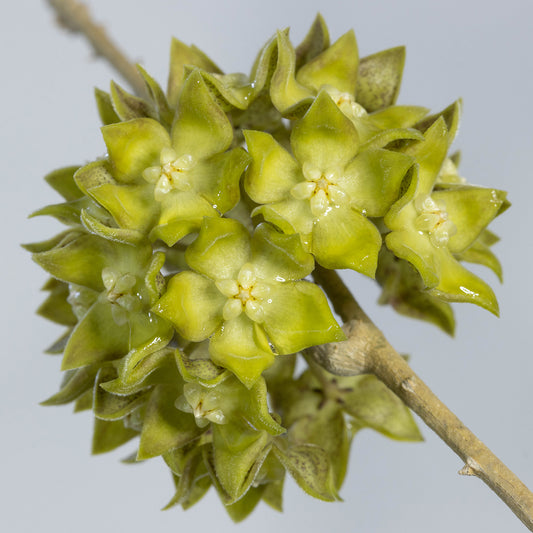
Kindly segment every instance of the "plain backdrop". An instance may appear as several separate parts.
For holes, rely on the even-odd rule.
[[[84,40],[59,30],[45,1],[2,2],[0,10],[1,185],[2,247],[2,344],[0,384],[0,529],[7,532],[169,532],[180,531],[255,532],[329,531],[356,532],[520,532],[526,529],[480,480],[456,475],[462,462],[423,424],[424,443],[396,443],[366,429],[354,440],[348,477],[341,492],[344,503],[324,503],[307,496],[291,481],[286,484],[284,514],[278,514],[263,504],[242,524],[233,526],[213,491],[192,510],[158,510],[172,497],[173,487],[165,465],[158,459],[132,466],[119,463],[132,450],[131,446],[103,457],[89,455],[92,424],[88,413],[73,415],[70,408],[39,407],[38,402],[55,392],[60,382],[59,359],[41,353],[62,331],[34,314],[44,295],[38,291],[47,277],[18,245],[54,236],[60,225],[44,218],[26,220],[31,210],[60,200],[41,178],[49,171],[64,165],[82,164],[104,154],[92,87],[107,89],[111,77],[122,82],[104,62],[95,58]],[[269,1],[88,0],[96,20],[104,24],[128,53],[165,85],[171,35],[201,47],[226,71],[249,71],[257,50],[276,30],[290,25],[292,40],[299,43],[319,10],[325,17],[333,40],[354,27],[362,56],[399,44],[407,45],[407,60],[399,103],[423,105],[439,111],[460,96],[464,98],[464,115],[455,147],[463,150],[461,172],[470,182],[508,190],[513,207],[491,226],[503,239],[494,247],[504,266],[504,286],[486,269],[473,269],[494,286],[502,309],[500,320],[469,304],[455,306],[458,325],[455,340],[431,326],[402,317],[375,304],[379,291],[375,283],[349,271],[345,277],[360,302],[398,350],[410,354],[413,368],[434,390],[528,485],[533,486],[532,297],[532,243],[533,67],[533,1],[451,0],[437,2],[425,0]]]

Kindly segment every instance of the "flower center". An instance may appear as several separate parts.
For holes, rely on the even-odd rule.
[[[223,308],[223,316],[224,320],[229,320],[237,317],[244,311],[249,318],[256,322],[263,322],[264,318],[264,311],[262,307],[262,301],[268,294],[270,290],[267,285],[257,280],[253,268],[250,264],[245,264],[240,270],[236,280],[226,279],[217,281],[216,285],[220,292],[228,298]]]
[[[177,398],[175,402],[175,407],[181,411],[193,414],[197,425],[202,428],[207,426],[211,422],[219,424],[223,424],[227,423],[226,416],[218,406],[220,399],[216,391],[207,392],[199,385],[192,383],[186,383],[183,389],[183,395]]]
[[[107,292],[106,298],[112,305],[111,310],[113,318],[118,326],[126,323],[128,312],[135,312],[140,310],[141,306],[141,302],[138,294],[134,294],[133,290],[137,282],[136,276],[128,273],[121,275],[111,269],[111,268],[107,267],[102,270],[102,278],[104,286]]]
[[[292,187],[291,194],[294,198],[301,200],[309,200],[311,210],[314,216],[320,216],[327,213],[332,208],[330,203],[338,204],[346,198],[346,193],[336,184],[337,180],[337,174],[335,170],[323,171],[305,162],[302,169],[305,180]]]
[[[342,92],[332,87],[325,89],[346,117],[353,121],[356,119],[367,115],[366,110],[360,104],[356,102],[354,97],[351,93]]]
[[[429,195],[424,198],[418,198],[415,202],[415,207],[418,213],[415,223],[415,228],[422,234],[427,233],[433,245],[437,247],[442,247],[447,245],[449,238],[455,234],[457,230],[455,224],[449,219],[448,214],[445,210],[443,205],[438,205]]]
[[[186,191],[192,189],[192,183],[190,179],[190,171],[197,164],[192,155],[186,154],[179,157],[172,148],[166,147],[162,149],[160,157],[160,165],[150,167],[144,170],[142,174],[144,179],[151,183],[155,183],[154,196],[157,201],[162,201],[167,193],[174,189],[180,191]]]

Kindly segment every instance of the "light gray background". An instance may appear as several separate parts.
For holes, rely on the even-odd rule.
[[[93,59],[85,42],[58,30],[44,1],[3,2],[0,9],[2,202],[2,235],[7,242],[2,255],[2,326],[0,474],[0,528],[11,533],[38,531],[108,532],[117,529],[133,532],[203,531],[212,526],[219,532],[313,531],[404,532],[520,532],[525,528],[479,480],[457,476],[461,461],[424,426],[425,444],[396,443],[369,431],[361,432],[354,442],[348,478],[341,493],[346,502],[326,505],[305,495],[291,481],[286,484],[284,514],[279,515],[262,504],[243,525],[233,526],[213,491],[191,511],[158,511],[172,495],[172,483],[162,462],[155,459],[133,467],[118,462],[132,447],[102,457],[89,456],[91,422],[87,413],[73,416],[70,409],[37,406],[60,384],[59,359],[41,354],[62,330],[33,315],[42,298],[39,289],[46,277],[17,244],[48,238],[60,228],[53,220],[25,219],[29,212],[60,199],[41,179],[47,171],[69,164],[81,164],[104,153],[92,92],[94,85],[105,89],[114,73],[102,62]],[[436,392],[528,485],[533,486],[532,354],[531,265],[533,114],[532,36],[533,4],[530,0],[481,1],[367,0],[252,1],[92,0],[88,4],[119,42],[159,80],[165,84],[171,34],[204,50],[226,71],[248,71],[258,49],[277,28],[291,26],[293,41],[300,42],[319,9],[327,20],[333,40],[353,26],[363,55],[401,44],[407,45],[407,61],[399,103],[424,105],[438,111],[461,95],[464,99],[464,115],[456,147],[463,150],[462,174],[472,182],[507,189],[514,206],[492,226],[504,239],[495,249],[504,265],[505,283],[502,287],[489,270],[475,269],[494,286],[501,305],[501,320],[471,305],[456,306],[458,329],[453,341],[431,326],[403,318],[374,304],[379,292],[374,283],[350,272],[345,276],[360,301],[398,350],[412,354],[412,366]]]

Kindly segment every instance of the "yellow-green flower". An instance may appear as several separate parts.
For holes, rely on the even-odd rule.
[[[302,279],[312,271],[314,264],[311,256],[304,251],[297,236],[281,234],[268,224],[259,225],[251,238],[245,227],[233,219],[205,218],[196,241],[187,249],[186,259],[191,269],[176,274],[169,282],[167,291],[154,308],[158,314],[171,321],[182,336],[190,341],[199,342],[209,338],[209,352],[213,362],[232,371],[248,387],[252,386],[263,371],[273,363],[275,353],[284,354],[297,352],[309,346],[344,339],[344,335],[332,315],[325,297],[319,287]]]
[[[298,233],[306,247],[320,264],[328,268],[350,268],[373,277],[381,244],[381,234],[369,217],[382,217],[398,197],[401,181],[414,160],[408,155],[382,149],[360,150],[359,136],[353,124],[338,108],[327,93],[322,91],[302,120],[295,125],[291,138],[292,155],[267,134],[254,131],[244,132],[252,161],[245,178],[245,188],[250,197],[260,205],[254,212],[288,233]]]

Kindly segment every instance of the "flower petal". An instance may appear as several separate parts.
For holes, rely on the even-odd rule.
[[[296,48],[296,66],[297,70],[304,64],[310,61],[330,46],[329,32],[326,24],[323,18],[319,13],[317,15],[311,26],[311,27],[303,41]]]
[[[313,256],[304,250],[299,235],[295,234],[288,235],[281,233],[268,224],[263,223],[258,225],[252,238],[251,247],[252,252],[251,259],[255,272],[259,278],[272,281],[299,280],[310,274],[314,267]]]
[[[65,349],[62,364],[62,370],[67,370],[105,361],[122,358],[129,350],[129,324],[118,325],[113,318],[112,309],[112,304],[103,299],[99,299],[90,309],[73,331]]]
[[[143,170],[159,163],[162,148],[170,145],[170,138],[166,129],[158,122],[149,118],[142,118],[134,120],[103,126],[102,132],[107,148],[114,176],[118,181],[126,183],[142,179]]]
[[[111,214],[116,222],[121,228],[128,229],[137,230],[145,234],[151,229],[156,222],[160,208],[158,203],[154,201],[153,185],[148,183],[135,185],[126,185],[107,183],[90,189],[88,193]]]
[[[458,186],[444,190],[435,191],[431,196],[439,205],[443,204],[445,210],[457,229],[457,233],[449,237],[448,248],[452,253],[461,253],[473,243],[484,229],[498,214],[506,199],[506,193],[500,190],[471,186]]]
[[[249,389],[253,386],[263,371],[273,363],[274,355],[270,347],[266,336],[261,327],[254,323],[243,313],[236,318],[224,322],[223,326],[211,338],[209,349],[213,363],[228,369]]]
[[[74,166],[58,169],[46,175],[44,178],[51,187],[55,190],[67,201],[72,201],[83,197],[83,194],[77,185],[73,177],[76,172],[80,167]]]
[[[313,221],[314,217],[311,211],[309,201],[297,199],[290,197],[288,199],[258,207],[252,213],[253,216],[261,214],[266,221],[270,222],[281,229],[284,233],[299,233],[303,239],[312,232],[313,226]]]
[[[361,214],[349,207],[340,205],[333,208],[315,222],[312,237],[312,251],[318,263],[327,268],[349,268],[374,278],[378,254],[381,247],[381,234],[374,224]]]
[[[237,501],[245,494],[254,480],[260,467],[269,451],[269,441],[267,432],[259,432],[252,429],[235,424],[213,425],[213,439],[214,463],[217,479],[229,497],[228,503]]]
[[[171,44],[170,57],[170,66],[168,82],[168,100],[172,108],[176,107],[177,101],[183,85],[185,72],[185,66],[196,66],[208,72],[221,73],[221,70],[200,50],[193,45],[189,46],[173,37]]]
[[[295,78],[295,51],[289,39],[287,31],[277,31],[277,63],[276,68],[272,76],[270,87],[270,95],[273,104],[282,114],[302,101],[308,99],[310,102],[313,95],[311,90],[301,85]]]
[[[141,460],[163,454],[171,449],[186,445],[200,435],[200,431],[191,415],[178,410],[174,403],[180,392],[175,386],[157,385],[154,390],[147,405],[142,427],[137,460]]]
[[[418,271],[422,277],[426,287],[435,287],[438,283],[439,262],[437,256],[442,249],[437,248],[432,244],[428,235],[419,233],[414,226],[414,220],[416,213],[413,206],[408,206],[404,211],[408,211],[414,213],[411,218],[406,217],[408,226],[401,230],[393,231],[386,236],[385,241],[388,248],[398,257],[404,259],[412,264]]]
[[[233,129],[226,115],[215,101],[199,71],[195,70],[188,77],[184,84],[179,100],[175,121],[172,128],[172,146],[178,155],[189,154],[196,159],[204,159],[218,153],[223,152],[230,146],[233,139]]]
[[[394,104],[399,92],[405,60],[405,47],[402,46],[379,52],[361,59],[359,65],[356,94],[356,101],[364,107],[368,112],[372,112],[385,108]]]
[[[357,132],[353,124],[342,112],[327,93],[326,91],[321,91],[303,118],[294,126],[291,136],[291,144],[295,157],[301,164],[308,163],[322,171],[334,168],[344,167],[356,154],[359,146],[359,140]]]
[[[313,283],[305,281],[272,283],[268,301],[263,301],[262,305],[265,315],[263,326],[269,338],[280,354],[287,354],[294,353],[311,346],[338,341],[345,340],[345,335],[333,316],[326,298],[321,289]]]
[[[219,218],[205,218],[198,237],[188,248],[186,252],[186,259],[191,268],[204,275],[214,280],[219,279],[236,279],[240,268],[248,261],[250,254],[250,235],[244,226],[236,220]]]
[[[448,252],[439,257],[440,262],[439,277],[439,282],[437,286],[431,289],[430,293],[446,301],[457,302],[467,302],[475,304],[486,309],[498,317],[499,313],[499,308],[497,300],[491,288],[481,279],[466,269]]]
[[[246,173],[244,183],[246,191],[252,200],[258,203],[267,203],[279,201],[286,197],[293,186],[303,180],[300,166],[294,159],[270,134],[258,131],[249,130],[244,132],[246,142],[252,161]]]
[[[407,171],[414,161],[410,156],[387,150],[368,150],[360,153],[346,168],[337,180],[337,184],[350,196],[352,206],[372,217],[379,217],[384,216],[392,204],[398,197],[401,183]]]
[[[424,133],[425,140],[412,144],[404,150],[405,153],[414,157],[419,166],[419,177],[417,195],[423,196],[430,194],[432,190],[447,153],[448,147],[448,131],[444,120],[441,116]]]
[[[163,240],[167,246],[171,247],[183,237],[195,231],[198,231],[203,221],[204,217],[219,217],[218,213],[209,202],[196,193],[191,191],[183,192],[174,191],[166,195],[162,203],[161,215],[156,225],[150,233],[150,237],[154,242],[157,238]]]
[[[352,29],[342,36],[333,44],[309,62],[302,66],[296,75],[296,80],[305,87],[309,87],[318,92],[325,85],[331,86],[340,91],[352,95],[355,93],[359,59],[356,38]]]
[[[222,308],[226,300],[225,296],[220,293],[212,281],[199,274],[189,271],[185,271],[177,274],[170,279],[167,290],[154,307],[154,311],[174,324],[179,333],[188,340],[199,342],[210,336],[219,325],[222,319]]]

